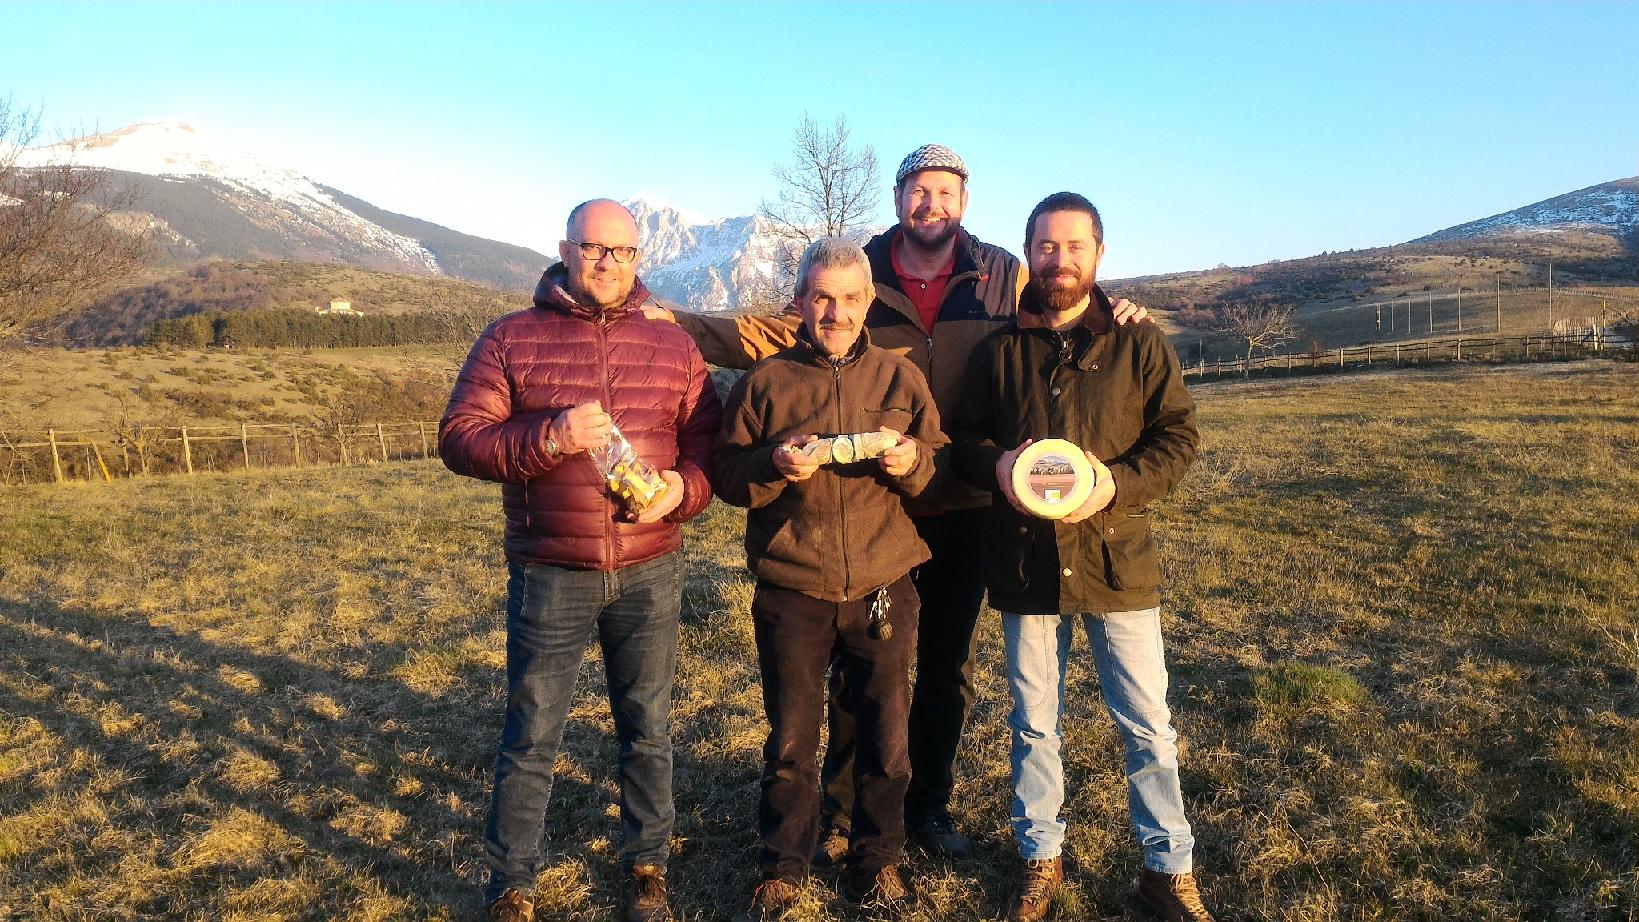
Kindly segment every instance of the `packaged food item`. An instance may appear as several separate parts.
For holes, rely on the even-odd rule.
[[[1096,482],[1096,472],[1082,450],[1068,440],[1052,438],[1034,442],[1017,455],[1012,472],[1012,485],[1019,502],[1037,516],[1050,519],[1063,518],[1080,507],[1090,494]]]
[[[843,464],[880,457],[899,440],[892,435],[881,430],[820,438],[792,450],[822,464]]]
[[[590,450],[590,457],[603,475],[611,493],[622,501],[634,514],[640,514],[652,505],[669,487],[658,470],[641,458],[616,425],[611,423],[610,440],[605,446]]]

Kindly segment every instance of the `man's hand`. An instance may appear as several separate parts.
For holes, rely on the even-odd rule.
[[[890,445],[884,452],[879,461],[884,472],[893,477],[898,478],[908,475],[915,466],[918,458],[918,446],[916,442],[905,437],[900,433],[888,427],[881,427],[879,431],[890,437]]]
[[[1086,501],[1077,509],[1061,520],[1068,524],[1074,524],[1089,518],[1108,507],[1115,497],[1115,484],[1108,467],[1089,451],[1085,451],[1086,457],[1094,469],[1096,476],[1096,482]]]
[[[641,308],[643,314],[646,319],[659,320],[670,323],[677,323],[674,312],[668,309],[652,303],[645,303]]]
[[[1129,322],[1154,322],[1146,308],[1132,303],[1127,299],[1123,298],[1115,301],[1112,306],[1115,324],[1120,325]]]
[[[1004,453],[998,460],[995,471],[999,489],[1003,495],[1014,508],[1025,515],[1035,516],[1035,514],[1023,506],[1019,501],[1013,487],[1012,472],[1020,453],[1036,440],[1028,439],[1014,449]]]
[[[604,412],[599,401],[591,401],[561,412],[552,424],[549,432],[562,453],[566,455],[604,446],[609,442],[612,422],[608,414]]]
[[[783,441],[773,449],[773,462],[776,469],[788,482],[800,482],[809,478],[820,466],[818,459],[811,459],[797,450],[816,439],[816,435],[810,434],[802,436],[793,436]]]
[[[666,484],[666,490],[643,512],[635,517],[635,522],[639,524],[651,524],[659,521],[679,506],[684,497],[684,484],[679,474],[671,470],[664,470],[659,473]]]

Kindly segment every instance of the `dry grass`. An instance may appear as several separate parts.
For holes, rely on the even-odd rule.
[[[1639,366],[1585,365],[1368,375],[1201,389],[1207,451],[1180,491],[1157,512],[1169,579],[1165,613],[1186,785],[1207,892],[1226,919],[1633,919],[1639,912],[1639,612],[1634,577],[1639,571]],[[503,581],[495,489],[424,464],[7,489],[0,539],[0,919],[445,919],[475,914],[488,766],[499,723]],[[679,817],[673,873],[677,905],[687,920],[727,918],[753,883],[758,752],[764,730],[735,511],[716,505],[688,531],[689,574],[675,710]],[[613,746],[595,649],[570,717],[549,824],[555,860],[537,883],[547,919],[605,919],[616,901]],[[981,637],[980,699],[959,764],[958,821],[977,838],[977,857],[959,866],[916,858],[921,919],[994,918],[1004,907],[1016,858],[1007,831],[1006,694],[995,618]],[[1067,731],[1071,875],[1060,918],[1124,918],[1123,886],[1138,864],[1126,818],[1117,736],[1099,708],[1091,664],[1077,656]],[[855,918],[826,878],[811,885],[805,919]]]

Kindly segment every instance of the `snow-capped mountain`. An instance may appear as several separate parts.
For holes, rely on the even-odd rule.
[[[1439,231],[1410,242],[1419,243],[1469,239],[1510,233],[1575,229],[1622,236],[1633,233],[1639,222],[1639,177],[1617,180],[1585,188],[1496,215]]]
[[[426,275],[448,275],[510,289],[529,289],[549,258],[526,248],[470,236],[427,222],[383,210],[290,170],[236,151],[180,122],[150,122],[22,152],[17,164],[24,167],[66,163],[111,170],[121,183],[136,190],[139,210],[146,212],[164,250],[175,261],[187,263],[209,258],[290,260],[341,263],[367,268]]]
[[[674,207],[636,199],[625,203],[638,222],[642,252],[638,272],[653,294],[695,310],[716,311],[752,307],[766,300],[775,272],[775,261],[779,245],[766,220],[757,215],[710,220],[696,218]]]

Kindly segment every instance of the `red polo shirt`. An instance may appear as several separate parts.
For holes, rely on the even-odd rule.
[[[898,240],[890,251],[892,267],[900,286],[915,306],[925,329],[931,332],[937,317],[938,311],[954,269],[954,250],[950,261],[932,278],[924,279],[907,275],[898,258]]]

